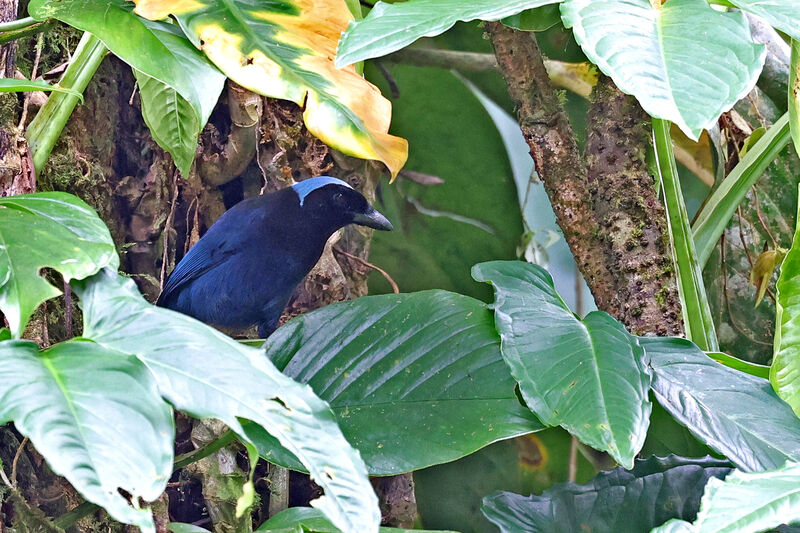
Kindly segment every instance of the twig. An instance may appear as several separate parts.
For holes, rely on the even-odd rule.
[[[172,224],[176,208],[178,193],[178,185],[177,178],[178,174],[177,169],[173,175],[173,193],[170,207],[170,211],[166,220],[164,229],[162,233],[164,235],[163,244],[162,264],[160,274],[160,289],[163,290],[166,274],[166,269],[168,254],[168,246],[169,232],[172,228]]]
[[[401,293],[397,284],[386,271],[379,267],[375,265],[370,263],[359,257],[349,253],[337,247],[333,247],[334,251],[354,260],[363,265],[374,270],[378,271],[388,282],[391,286],[394,293],[396,294]]]
[[[763,220],[757,190],[754,186],[752,189],[753,193],[753,197],[755,202],[756,213],[759,220],[762,226],[772,242],[774,248],[776,251],[779,247],[779,245],[769,229]]]
[[[39,63],[43,46],[43,34],[40,34],[37,39],[36,52],[31,72],[30,78],[32,81],[36,79]],[[23,107],[20,121],[18,127],[19,131],[23,129],[27,118],[28,107],[30,99],[30,93],[24,93]]]
[[[65,312],[65,327],[67,338],[73,338],[72,319],[72,297],[71,288],[68,282],[64,281],[64,286]]]
[[[400,93],[399,88],[396,81],[390,71],[386,67],[381,60],[377,60],[373,62],[377,67],[381,73],[385,80],[389,86],[390,92],[393,99],[397,99],[400,98]]]
[[[13,489],[13,486],[11,482],[7,476],[2,468],[0,468],[0,480],[2,480],[6,486]]]
[[[16,488],[17,478],[17,468],[19,459],[25,446],[29,441],[27,436],[23,438],[23,439],[18,448],[12,461],[11,478],[14,487]]]
[[[568,481],[572,482],[576,482],[577,472],[577,463],[578,445],[578,441],[574,434],[571,438],[569,455],[568,474]]]
[[[432,186],[444,184],[445,182],[441,177],[411,170],[404,169],[400,171],[399,176],[421,185],[426,186]]]
[[[269,494],[268,515],[271,517],[288,508],[289,504],[289,481],[290,473],[287,468],[269,463],[269,472],[267,477],[269,485]]]
[[[49,333],[47,321],[48,310],[47,309],[47,302],[42,302],[42,329],[41,333],[42,341],[43,346],[46,347],[50,346]]]

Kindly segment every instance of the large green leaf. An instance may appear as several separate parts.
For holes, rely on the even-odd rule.
[[[495,322],[502,338],[502,353],[520,387],[520,391],[527,404],[545,424],[562,426],[590,446],[606,451],[620,463],[630,468],[645,439],[651,407],[648,397],[649,376],[642,366],[642,351],[635,338],[628,333],[621,324],[605,313],[593,311],[582,321],[572,314],[553,288],[552,278],[543,268],[526,263],[497,261],[476,265],[472,272],[476,280],[490,282],[495,288]]]
[[[310,385],[320,397],[329,402],[346,437],[361,453],[372,475],[398,474],[457,459],[495,441],[542,429],[542,425],[518,400],[514,391],[515,385],[500,354],[499,339],[493,325],[491,313],[482,302],[468,297],[442,291],[426,291],[421,293],[365,297],[352,302],[333,304],[298,317],[276,331],[266,342],[265,349],[275,363],[288,376]],[[291,459],[269,450],[271,444],[262,431],[247,430],[267,459],[293,465]]]
[[[388,271],[403,292],[440,288],[483,299],[492,297],[489,287],[473,282],[469,273],[473,264],[493,259],[513,259],[523,230],[514,184],[502,140],[480,102],[453,73],[444,70],[403,65],[387,65],[402,97],[394,100],[393,132],[408,139],[411,144],[407,168],[440,177],[445,183],[433,186],[420,185],[404,178],[380,191],[381,211],[395,224],[393,232],[375,232],[370,249],[370,261]],[[376,274],[371,274],[370,292],[388,292],[392,289]],[[388,94],[389,87],[376,68],[368,66],[366,70],[369,77]],[[451,157],[441,157],[446,151]]]
[[[796,152],[800,156],[800,37],[796,37],[791,44],[791,57],[790,72],[789,93],[788,110],[790,121],[790,130]]]
[[[32,313],[41,303],[62,293],[38,274],[43,267],[50,267],[61,273],[65,280],[78,279],[91,275],[106,266],[117,268],[119,262],[111,236],[105,225],[88,204],[73,195],[57,192],[41,193],[0,198],[0,307],[14,336],[19,337]]]
[[[155,532],[150,510],[130,506],[117,489],[122,488],[135,499],[140,497],[147,501],[154,501],[165,488],[172,469],[174,428],[171,409],[160,397],[155,382],[145,366],[135,358],[87,341],[68,341],[39,353],[37,345],[26,341],[0,341],[0,425],[12,420],[19,431],[28,438],[48,462],[54,472],[65,477],[87,500],[102,506],[118,521],[139,526],[145,532]]]
[[[705,489],[697,519],[694,524],[668,523],[652,532],[684,531],[699,533],[758,531],[768,530],[784,524],[800,522],[800,464],[788,463],[781,468],[766,472],[752,473],[732,472],[723,481],[719,479],[710,479]]]
[[[776,308],[776,327],[774,343],[774,356],[770,370],[770,381],[776,393],[791,406],[795,413],[800,417],[800,223],[796,230],[792,245],[781,266],[779,279],[777,283]]]
[[[314,395],[309,387],[298,383],[280,373],[261,350],[246,346],[187,316],[149,304],[139,293],[134,282],[106,270],[89,279],[74,285],[84,313],[84,335],[109,348],[136,355],[154,374],[162,395],[175,407],[196,417],[216,417],[240,435],[244,435],[239,418],[249,419],[262,426],[273,435],[302,462],[325,492],[325,496],[313,502],[339,527],[347,531],[376,532],[380,518],[377,501],[367,478],[365,464],[343,437],[327,404]]]
[[[411,0],[397,3],[378,2],[363,20],[352,22],[342,35],[336,59],[336,65],[340,67],[370,58],[383,56],[406,46],[423,37],[431,37],[443,33],[459,21],[484,20],[496,20],[519,13],[524,10],[558,2],[560,0],[474,0],[467,2],[460,0]]]
[[[278,532],[315,533],[341,533],[340,529],[335,527],[324,515],[315,509],[307,507],[292,507],[277,514],[262,524],[256,531],[264,533]],[[381,527],[379,533],[424,533],[424,530]],[[440,531],[437,533],[456,533],[452,532]]]
[[[641,533],[672,518],[693,520],[697,513],[704,487],[714,479],[726,476],[732,470],[728,462],[712,458],[692,459],[670,456],[665,458],[651,457],[645,460],[637,460],[633,470],[616,469],[599,474],[584,486],[571,483],[558,484],[544,492],[541,496],[533,495],[528,497],[508,492],[499,492],[485,498],[482,511],[504,533],[528,532],[567,533],[582,531],[596,533]]]
[[[663,3],[646,0],[611,0],[600,2],[589,0],[565,0],[560,7],[565,26],[572,28],[576,39],[590,60],[609,76],[622,91],[635,96],[642,106],[650,115],[674,122],[688,136],[697,141],[703,129],[711,127],[720,115],[751,90],[756,82],[765,58],[765,46],[752,42],[746,17],[740,12],[723,13],[712,9],[706,0],[672,0]]]
[[[731,3],[743,10],[757,15],[765,19],[769,24],[791,36],[795,39],[800,39],[800,1],[796,0],[730,0]]]
[[[187,121],[172,127],[162,121],[152,120],[159,107],[172,106],[175,99],[168,94],[161,95],[166,101],[158,102],[142,97],[145,119],[159,145],[172,154],[179,169],[187,176],[194,153],[194,145],[188,150],[187,143],[196,144],[197,135],[208,119],[223,88],[225,76],[206,59],[181,32],[177,26],[159,21],[151,21],[134,14],[130,3],[123,0],[32,0],[28,8],[32,16],[38,19],[54,18],[95,35],[116,55],[139,73],[151,77],[179,94],[185,104],[179,113],[169,113],[169,120],[183,119]],[[178,139],[171,138],[178,126],[186,130],[185,136]],[[151,84],[148,90],[152,91],[156,88]],[[136,76],[140,82],[144,78]]]
[[[176,166],[184,176],[188,176],[194,159],[199,134],[202,128],[199,118],[187,100],[174,89],[160,81],[134,69],[140,95],[142,116],[150,131],[153,138],[161,147],[172,155]]]
[[[712,360],[690,342],[677,338],[642,338],[638,339],[645,351],[648,364],[654,374],[652,388],[658,401],[676,419],[710,447],[727,457],[740,469],[751,471],[775,468],[790,460],[800,460],[800,422],[789,407],[775,395],[768,381],[724,366]]]
[[[339,36],[353,17],[344,0],[292,0],[280,2],[254,2],[246,0],[173,2],[168,0],[136,0],[136,13],[156,21],[172,13],[195,45],[228,76],[239,85],[265,96],[290,100],[304,107],[304,119],[309,131],[330,146],[355,157],[384,161],[394,177],[407,159],[408,145],[405,140],[388,134],[391,117],[391,105],[374,86],[365,80],[354,66],[338,69],[333,65]]]

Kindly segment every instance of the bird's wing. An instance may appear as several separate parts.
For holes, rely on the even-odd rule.
[[[201,240],[192,247],[174,269],[166,283],[158,299],[157,305],[164,303],[184,285],[200,276],[209,270],[219,265],[235,252],[235,247],[229,242],[222,242],[215,247],[209,246],[207,241]]]

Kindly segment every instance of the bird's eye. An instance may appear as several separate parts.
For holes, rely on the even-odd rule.
[[[343,194],[341,193],[337,193],[333,195],[332,199],[334,203],[338,204],[342,204],[343,202]]]

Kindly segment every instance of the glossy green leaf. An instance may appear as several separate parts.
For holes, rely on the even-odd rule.
[[[334,61],[336,46],[341,33],[354,18],[344,0],[289,0],[282,2],[253,2],[245,0],[176,2],[167,0],[136,0],[136,13],[156,21],[172,14],[194,44],[234,82],[261,95],[293,101],[304,109],[303,118],[309,131],[330,146],[351,156],[382,161],[395,177],[409,156],[407,140],[388,134],[391,118],[391,105],[374,86],[365,80],[354,66],[335,68]]]
[[[692,229],[699,263],[702,267],[707,261],[734,212],[752,186],[788,143],[790,139],[788,114],[785,114],[768,129],[766,134],[762,136],[711,194],[695,217]]]
[[[652,388],[659,403],[679,422],[684,425],[703,442],[732,461],[738,468],[748,471],[764,470],[778,467],[787,461],[800,459],[800,423],[789,406],[777,397],[767,381],[724,366],[712,360],[690,342],[680,338],[650,338],[640,337],[639,342],[645,350],[647,363],[653,374]]]
[[[796,0],[729,0],[731,4],[765,19],[769,24],[796,39],[800,39],[800,1]]]
[[[188,176],[195,156],[199,134],[202,128],[199,118],[189,103],[174,89],[156,79],[134,70],[140,94],[142,115],[155,141],[172,156],[176,166],[184,176]]]
[[[800,224],[798,224],[791,247],[782,264],[777,285],[776,306],[776,328],[774,344],[774,355],[769,378],[776,393],[791,406],[795,413],[800,417]]]
[[[691,526],[687,524],[668,524],[652,531],[660,533],[675,531],[686,531],[694,533],[710,533],[755,531],[764,531],[786,524],[800,522],[800,464],[788,463],[781,468],[767,472],[749,473],[734,471],[723,479],[710,479],[706,486],[697,518]]]
[[[587,444],[608,453],[622,465],[630,467],[646,436],[651,405],[648,399],[649,376],[642,365],[642,351],[635,338],[628,333],[621,324],[605,313],[593,311],[582,321],[572,314],[553,288],[552,278],[543,268],[528,263],[495,261],[477,265],[472,269],[475,280],[492,283],[495,290],[495,324],[501,336],[503,356],[519,385],[521,394],[532,411],[547,425],[560,425]]]
[[[459,0],[411,0],[395,3],[377,2],[367,16],[362,20],[351,23],[340,39],[335,66],[340,67],[371,58],[383,56],[407,46],[422,37],[430,37],[441,34],[449,29],[458,21],[485,20],[498,20],[525,10],[559,2],[559,0],[473,0],[466,2]]]
[[[297,317],[270,336],[265,345],[266,352],[285,374],[312,387],[316,393],[330,404],[346,437],[360,452],[372,475],[398,474],[457,459],[495,441],[542,429],[542,425],[518,400],[514,391],[515,385],[500,355],[500,348],[491,313],[483,303],[471,298],[443,291],[425,291],[419,293],[365,297],[352,302],[334,304]],[[263,432],[247,427],[248,433],[268,460],[296,466],[289,458],[273,449]],[[341,332],[333,339],[331,331]]]
[[[77,97],[83,103],[83,96],[80,92],[70,89],[65,88],[40,80],[22,80],[14,78],[0,78],[0,92],[12,92],[35,91],[53,91],[67,93]]]
[[[301,533],[305,532],[314,533],[341,533],[341,530],[337,528],[317,510],[309,507],[293,507],[282,511],[265,522],[255,532],[274,533],[286,531]],[[388,527],[380,527],[380,533],[423,533],[428,530],[407,529]],[[454,533],[456,532],[439,531],[439,533]]]
[[[133,5],[123,0],[32,0],[28,8],[31,15],[40,20],[53,18],[95,35],[117,56],[141,74],[151,77],[177,92],[189,106],[192,111],[193,118],[180,126],[188,131],[198,131],[206,123],[216,103],[224,85],[225,77],[183,34],[177,26],[164,22],[147,20],[133,13]],[[153,119],[158,107],[171,105],[169,101],[159,102],[149,101],[151,109],[149,113],[143,109],[148,127],[155,123],[158,127],[153,133],[154,139],[166,150],[172,154],[182,173],[188,174],[187,153],[183,145],[189,141],[164,140],[173,132],[164,124],[156,123]],[[171,113],[170,119],[186,118],[186,106],[178,113]]]
[[[791,44],[791,56],[788,107],[790,130],[796,152],[800,155],[800,37],[796,37]]]
[[[145,532],[156,532],[150,511],[131,506],[117,490],[122,489],[133,497],[153,501],[163,492],[172,470],[174,428],[171,408],[160,397],[155,382],[146,367],[136,358],[87,341],[70,341],[56,345],[40,353],[36,344],[25,341],[0,341],[0,425],[13,420],[19,432],[28,437],[56,474],[64,476],[87,500],[102,506],[115,520],[139,526]]]
[[[612,0],[601,2],[589,0],[565,0],[560,6],[565,27],[572,28],[576,39],[590,60],[609,76],[623,92],[634,95],[645,110],[652,116],[675,122],[689,138],[697,140],[704,129],[711,127],[722,112],[726,111],[753,88],[763,65],[766,51],[764,46],[752,42],[746,17],[740,12],[723,13],[712,9],[706,0],[671,0],[662,4],[644,0]]]
[[[704,487],[715,479],[725,477],[732,469],[726,461],[710,458],[690,459],[674,456],[663,458],[653,457],[637,461],[632,471],[619,468],[599,474],[587,484],[561,483],[545,491],[541,496],[533,495],[527,497],[509,492],[499,492],[485,498],[482,511],[504,533],[569,533],[581,531],[596,533],[640,533],[673,518],[693,520],[697,513]]]
[[[119,262],[109,230],[91,207],[75,196],[58,191],[0,198],[0,308],[5,316],[14,337],[20,337],[30,316],[41,303],[62,293],[39,275],[42,267],[50,267],[61,273],[65,280],[80,279],[93,274],[107,266],[117,268]]]
[[[698,261],[674,155],[669,121],[653,118],[653,134],[656,162],[667,219],[671,253],[677,279],[684,326],[686,336],[704,350],[715,351],[719,349],[712,317],[702,275],[702,268]]]
[[[240,435],[244,435],[239,418],[248,419],[264,427],[298,458],[326,493],[312,503],[338,526],[347,531],[376,532],[380,518],[376,498],[368,481],[364,463],[343,437],[327,404],[314,395],[309,387],[299,384],[279,372],[261,350],[248,347],[187,316],[149,304],[139,293],[134,282],[106,270],[87,280],[74,284],[83,310],[85,336],[106,347],[136,355],[152,371],[162,395],[177,408],[199,418],[216,417]]]
[[[493,259],[514,259],[523,228],[515,190],[503,141],[479,101],[453,73],[440,69],[415,67],[406,65],[387,65],[402,96],[393,101],[393,131],[409,140],[413,148],[409,154],[408,169],[440,177],[445,183],[432,186],[420,185],[402,177],[390,187],[381,187],[380,209],[397,228],[391,232],[375,232],[370,247],[370,261],[386,270],[398,284],[402,293],[437,288],[486,300],[491,297],[491,289],[470,279],[470,268],[476,263]],[[370,292],[390,292],[391,288],[380,275],[372,273],[369,280]],[[389,95],[388,85],[375,67],[367,65],[367,75]],[[454,116],[459,126],[453,128]],[[441,157],[446,152],[452,157]]]

